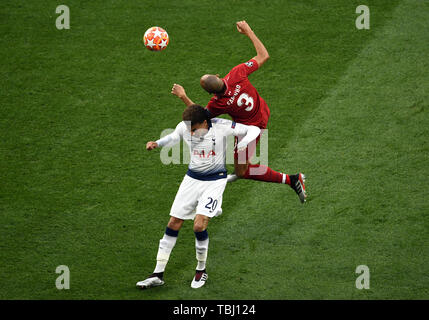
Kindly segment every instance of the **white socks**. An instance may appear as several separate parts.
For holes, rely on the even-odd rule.
[[[154,273],[159,273],[164,272],[165,268],[167,264],[171,253],[176,243],[177,239],[178,231],[175,231],[171,229],[167,228],[166,232],[163,237],[159,242],[159,247],[157,257],[157,263],[155,268]]]
[[[207,230],[205,230],[201,232],[195,232],[196,238],[195,242],[196,252],[196,258],[198,262],[196,269],[197,270],[201,271],[205,269],[206,267],[207,254],[208,252],[209,240]]]
[[[196,254],[196,258],[198,262],[198,264],[196,268],[196,270],[204,270],[206,266],[207,255],[208,251],[209,239],[207,238],[206,240],[200,241],[197,239],[195,240]]]
[[[164,272],[169,259],[171,253],[177,241],[178,231],[173,230],[167,227],[166,231],[163,237],[159,242],[159,247],[156,260],[157,262],[155,269],[153,273],[162,273]],[[195,232],[196,240],[195,238],[196,258],[198,263],[196,269],[200,271],[204,270],[206,267],[206,263],[209,243],[209,239],[208,235],[207,230],[200,232]]]

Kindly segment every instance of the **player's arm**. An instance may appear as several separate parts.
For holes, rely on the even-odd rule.
[[[151,141],[147,142],[146,149],[148,150],[152,150],[159,147],[170,146],[172,146],[179,142],[180,140],[183,136],[183,122],[182,122],[177,125],[175,130],[171,133],[162,138],[161,138],[156,141]]]
[[[256,61],[259,67],[263,64],[269,59],[269,55],[268,52],[263,44],[255,34],[246,21],[240,21],[236,23],[237,30],[241,33],[244,34],[249,37],[249,38],[252,42],[256,50],[257,54],[253,59]]]
[[[238,151],[241,151],[245,149],[249,143],[253,141],[259,136],[261,132],[261,128],[251,125],[246,125],[238,123],[236,123],[234,128],[233,131],[233,135],[236,136],[244,136],[238,144],[237,147]]]
[[[189,97],[188,98],[184,89],[181,85],[177,84],[174,84],[172,88],[171,93],[175,95],[181,99],[185,104],[186,106],[190,106],[194,104],[194,103]]]

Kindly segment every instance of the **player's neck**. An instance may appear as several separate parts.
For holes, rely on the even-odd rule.
[[[223,83],[223,85],[222,89],[219,93],[215,93],[215,95],[220,96],[224,96],[227,90],[227,87],[225,83]]]

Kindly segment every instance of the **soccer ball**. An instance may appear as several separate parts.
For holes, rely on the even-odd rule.
[[[152,51],[159,51],[164,50],[167,46],[169,42],[169,37],[166,31],[159,27],[155,26],[150,28],[145,32],[143,39],[143,42],[147,49],[151,50]]]

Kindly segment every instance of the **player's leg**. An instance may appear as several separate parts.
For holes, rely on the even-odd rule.
[[[267,166],[260,164],[251,164],[250,160],[244,164],[236,163],[236,161],[234,165],[236,174],[238,178],[244,179],[248,179],[267,182],[277,183],[282,184],[286,184],[290,185],[290,176],[284,173],[276,171]]]
[[[196,256],[198,263],[196,269],[197,271],[201,271],[205,270],[209,240],[208,235],[207,228],[210,218],[204,215],[197,214],[194,221],[194,228],[193,228],[195,235]]]
[[[184,220],[191,219],[194,217],[193,210],[196,206],[198,197],[198,193],[193,190],[193,179],[187,176],[186,175],[180,186],[170,211],[170,219],[162,239],[160,238],[157,256],[156,260],[157,260],[156,266],[152,274],[145,280],[137,282],[137,287],[144,289],[152,287],[159,286],[164,284],[163,275],[171,253],[176,243],[179,231],[183,224]]]
[[[304,203],[306,198],[305,183],[305,176],[301,173],[291,175],[276,171],[267,166],[260,164],[251,164],[250,160],[256,152],[256,147],[259,140],[259,136],[255,141],[250,143],[247,149],[239,152],[235,149],[234,160],[235,173],[238,178],[255,180],[259,181],[283,184],[288,184],[297,194],[301,202]],[[232,176],[227,178],[229,182],[234,181]]]
[[[149,277],[142,281],[137,282],[136,286],[142,289],[153,287],[160,286],[164,284],[163,275],[171,253],[176,243],[179,231],[183,224],[184,220],[171,216],[169,221],[167,227],[163,236],[159,243],[158,251],[156,259],[156,264],[155,268],[153,272]]]
[[[197,264],[196,268],[196,272],[191,284],[191,288],[199,288],[203,286],[208,278],[208,275],[206,271],[206,265],[209,243],[209,237],[207,229],[209,221],[212,217],[219,216],[222,212],[222,207],[221,209],[223,194],[226,184],[226,179],[220,179],[215,181],[207,181],[202,186],[204,189],[199,200],[196,213],[198,212],[195,217],[194,222],[195,243]]]
[[[250,161],[256,152],[257,145],[260,140],[260,135],[257,139],[249,143],[248,147],[244,150],[240,152],[235,148],[234,161],[235,172],[238,178],[256,180],[260,181],[277,183],[290,184],[289,175],[276,171],[267,166],[259,164],[251,164]]]
[[[251,164],[249,161],[246,165],[238,164],[236,171],[238,177],[245,179],[250,179],[260,181],[276,183],[285,184],[289,185],[293,189],[300,199],[301,203],[305,202],[307,196],[305,186],[305,175],[301,173],[291,175],[275,171],[269,167],[264,165],[256,164]]]
[[[153,273],[158,276],[162,279],[164,271],[169,259],[171,253],[176,243],[179,231],[183,224],[184,220],[171,216],[168,224],[162,239],[160,240],[159,245],[157,256],[157,263],[155,269]]]
[[[208,254],[209,238],[207,228],[210,218],[204,215],[197,214],[195,218],[194,223],[195,242],[197,265],[195,275],[192,281],[191,286],[193,288],[199,288],[203,286],[208,278],[206,270],[207,252]]]

